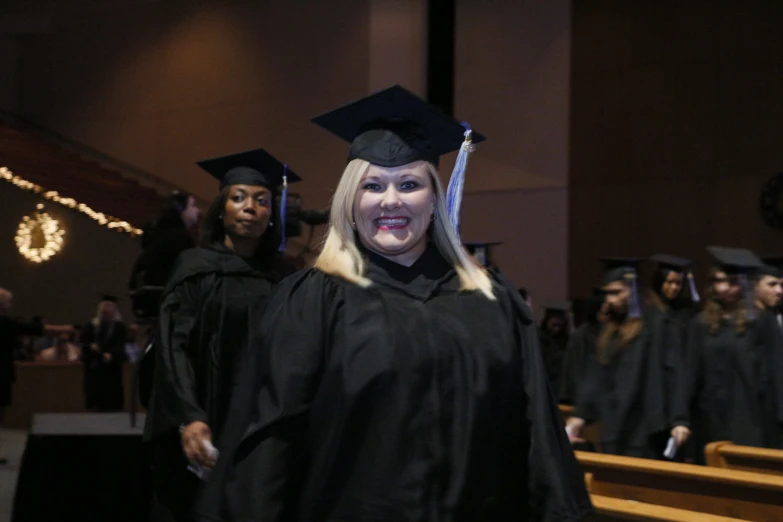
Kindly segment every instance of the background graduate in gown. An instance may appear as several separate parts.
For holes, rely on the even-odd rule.
[[[208,485],[212,497],[202,503],[199,520],[330,521],[357,520],[388,521],[450,520],[459,521],[578,520],[592,510],[583,477],[567,441],[555,399],[547,387],[534,323],[517,291],[496,274],[483,268],[459,245],[434,165],[439,155],[461,148],[463,127],[397,86],[315,120],[352,144],[348,162],[333,199],[328,236],[315,267],[285,281],[278,289],[262,325],[256,354],[263,355],[244,375],[227,427],[237,434],[238,445],[220,457]]]
[[[124,407],[123,364],[126,359],[125,350],[125,343],[127,339],[127,329],[121,318],[117,304],[117,297],[110,295],[103,295],[99,304],[95,318],[84,327],[81,337],[82,345],[81,356],[84,367],[84,386],[86,409],[94,411],[121,411]]]
[[[674,422],[678,426],[691,430],[696,451],[695,463],[705,463],[704,447],[711,441],[728,440],[736,444],[762,447],[768,445],[763,384],[767,382],[764,356],[771,341],[771,331],[760,321],[753,305],[749,277],[763,264],[752,252],[742,249],[709,246],[708,251],[716,258],[716,265],[709,273],[710,286],[707,292],[704,311],[691,322],[688,338],[686,370],[678,390]]]
[[[221,432],[235,382],[236,367],[247,354],[248,342],[263,315],[274,287],[290,271],[278,252],[284,220],[278,211],[275,192],[279,186],[299,180],[298,176],[265,151],[256,150],[200,162],[200,166],[220,180],[221,191],[205,214],[200,248],[185,251],[180,257],[167,284],[160,309],[160,323],[151,404],[144,435],[152,442],[155,496],[152,512],[152,520],[190,520],[199,479],[187,471],[188,461],[209,467],[213,463],[202,442],[210,441],[219,449]]]
[[[637,283],[639,260],[632,258],[604,259],[607,269],[602,280],[602,289],[605,294],[609,319],[603,326],[598,338],[595,357],[589,357],[587,373],[579,391],[574,412],[568,423],[568,430],[573,442],[582,442],[579,435],[583,426],[590,422],[601,422],[600,449],[604,453],[645,458],[661,459],[669,436],[668,408],[664,391],[664,354],[665,326],[660,317],[644,315],[640,307]]]

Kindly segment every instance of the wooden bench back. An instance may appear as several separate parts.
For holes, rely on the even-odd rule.
[[[779,450],[736,445],[728,441],[718,441],[708,444],[705,450],[705,455],[708,466],[720,468],[755,472],[783,476],[783,450]]]
[[[701,466],[576,451],[576,455],[585,473],[589,473],[589,491],[594,495],[623,499],[727,517],[764,522],[783,522],[783,480],[769,475]]]

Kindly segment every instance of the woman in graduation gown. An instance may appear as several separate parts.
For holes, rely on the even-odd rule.
[[[242,380],[228,425],[237,438],[229,454],[223,452],[209,481],[199,520],[246,520],[320,522],[455,521],[578,520],[592,510],[582,475],[567,441],[556,403],[547,386],[533,322],[517,291],[495,273],[484,269],[459,245],[434,165],[441,154],[460,148],[463,132],[459,124],[400,87],[393,87],[314,120],[352,143],[348,163],[333,198],[328,235],[315,267],[287,280],[279,287],[261,327],[256,354],[261,355]]]
[[[573,415],[569,420],[567,429],[573,442],[583,442],[579,437],[584,424],[600,421],[600,451],[605,453],[643,458],[662,459],[671,427],[668,421],[670,409],[664,392],[665,374],[663,353],[666,328],[661,316],[643,314],[638,303],[637,276],[638,259],[606,259],[607,270],[602,280],[602,289],[606,297],[608,320],[603,326],[599,335],[595,355],[589,357],[585,377],[580,387]]]
[[[544,315],[539,328],[539,342],[545,367],[552,390],[558,393],[562,386],[563,377],[564,361],[571,333],[571,302],[549,303],[544,309]]]
[[[704,311],[691,322],[688,337],[686,370],[678,390],[674,423],[681,429],[690,429],[696,449],[695,462],[701,464],[705,462],[704,448],[710,441],[728,440],[740,445],[764,447],[769,445],[765,411],[764,393],[769,369],[764,362],[764,355],[773,341],[767,321],[758,320],[752,306],[747,277],[748,273],[762,265],[759,259],[747,250],[718,247],[710,247],[709,251],[716,257],[718,265],[710,271],[710,284]]]
[[[291,272],[278,253],[284,220],[276,211],[275,192],[278,186],[297,181],[298,177],[268,153],[261,149],[199,162],[202,168],[220,180],[221,191],[205,214],[200,248],[186,250],[178,260],[164,292],[161,306],[153,390],[144,436],[152,442],[154,485],[152,521],[193,520],[193,505],[198,487],[198,478],[187,470],[189,463],[209,467],[213,463],[203,442],[208,441],[220,449],[220,438],[235,381],[236,367],[244,357],[255,327],[263,314],[276,283]]]

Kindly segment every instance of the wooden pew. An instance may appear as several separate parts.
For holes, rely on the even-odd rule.
[[[600,449],[599,441],[600,433],[600,426],[597,422],[584,427],[580,437],[593,444],[596,448]],[[559,409],[565,421],[572,416],[574,408],[573,406],[563,404],[559,404]]]
[[[624,457],[577,451],[576,455],[585,473],[590,474],[587,480],[590,494],[677,508],[692,511],[761,522],[783,522],[783,482],[780,478],[764,474],[652,460]]]
[[[705,455],[708,466],[720,468],[755,472],[783,476],[783,450],[779,450],[736,445],[728,441],[717,441],[708,444],[705,450]]]
[[[597,495],[590,495],[596,514],[589,520],[599,522],[640,521],[653,522],[743,522],[743,519],[720,516],[663,506]]]

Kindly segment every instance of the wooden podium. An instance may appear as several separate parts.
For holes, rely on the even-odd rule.
[[[33,413],[79,413],[86,412],[84,394],[84,371],[82,363],[66,362],[16,362],[16,379],[14,384],[11,404],[6,411],[5,428],[30,430]],[[133,394],[134,364],[125,363],[123,369],[123,377],[125,412],[131,412],[131,399]],[[137,411],[143,411],[139,405],[136,399]]]

